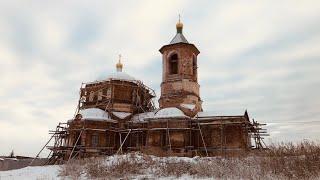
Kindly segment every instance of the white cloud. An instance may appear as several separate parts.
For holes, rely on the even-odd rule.
[[[276,124],[269,127],[272,137],[279,139],[290,139],[313,138],[319,138],[319,134],[315,129],[317,123],[301,127],[299,123],[281,124],[290,121],[319,121],[320,116],[318,111],[320,95],[317,94],[320,89],[318,66],[320,33],[319,12],[320,3],[316,1],[192,1],[127,1],[119,3],[112,1],[72,1],[16,1],[0,2],[0,62],[1,80],[0,97],[2,101],[0,108],[0,126],[6,130],[0,132],[0,154],[5,154],[14,149],[21,154],[34,155],[48,138],[47,129],[53,129],[58,122],[65,121],[73,115],[81,82],[91,81],[106,75],[113,70],[118,54],[122,54],[126,71],[150,85],[159,93],[161,77],[161,55],[157,50],[174,36],[178,12],[182,14],[185,36],[200,49],[199,68],[201,91],[205,109],[221,114],[241,114],[248,108],[250,116],[258,120]],[[24,136],[24,129],[28,129],[33,132]],[[8,141],[8,134],[13,134]],[[4,149],[1,144],[7,144]]]

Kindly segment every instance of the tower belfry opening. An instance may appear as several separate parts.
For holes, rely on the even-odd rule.
[[[169,73],[172,74],[177,74],[178,72],[178,55],[176,54],[174,54],[170,56],[169,61]]]

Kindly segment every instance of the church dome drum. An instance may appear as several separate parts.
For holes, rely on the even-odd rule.
[[[110,74],[104,79],[100,79],[96,81],[88,83],[83,84],[80,91],[80,98],[79,109],[97,108],[110,113],[113,118],[121,120],[129,118],[131,116],[119,116],[118,113],[111,113],[114,112],[121,112],[134,115],[134,114],[153,110],[154,108],[153,102],[152,100],[155,96],[155,92],[150,88],[145,85],[140,81],[136,79],[122,70],[123,66],[120,59],[116,66],[116,72]]]

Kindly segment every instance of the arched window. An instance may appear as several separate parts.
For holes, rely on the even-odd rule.
[[[96,147],[99,146],[99,138],[98,134],[94,133],[96,134],[92,134],[91,139],[91,141],[92,147]]]
[[[111,98],[111,88],[110,86],[107,90],[106,96],[108,97],[106,98]]]
[[[100,90],[98,92],[98,100],[102,100],[103,98],[103,92],[104,91]]]
[[[178,72],[178,55],[176,54],[174,54],[170,56],[169,61],[169,74],[177,74]]]
[[[193,55],[193,62],[192,60],[193,64],[193,75],[196,75],[197,71],[197,60],[195,55]]]
[[[89,102],[92,102],[94,99],[94,91],[91,91],[89,95]]]

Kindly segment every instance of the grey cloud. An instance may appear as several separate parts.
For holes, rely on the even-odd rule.
[[[123,54],[124,70],[154,89],[159,96],[161,77],[161,56],[158,50],[161,46],[168,43],[175,33],[175,24],[177,20],[177,14],[181,12],[184,25],[184,32],[188,40],[198,46],[201,52],[199,59],[199,77],[201,88],[201,96],[204,101],[204,109],[220,115],[242,114],[248,108],[250,117],[260,121],[273,124],[268,127],[272,139],[283,140],[300,140],[304,138],[319,139],[318,126],[319,116],[320,84],[318,76],[319,56],[319,24],[317,20],[320,16],[318,10],[320,5],[318,1],[249,2],[202,1],[198,2],[186,1],[141,1],[135,2],[115,3],[111,1],[65,1],[55,2],[41,1],[0,3],[0,58],[1,82],[0,95],[3,102],[0,106],[0,126],[7,130],[0,133],[0,144],[6,144],[6,148],[1,145],[0,154],[5,154],[14,149],[19,153],[33,156],[41,147],[48,137],[47,130],[55,127],[58,122],[65,121],[73,115],[78,98],[78,92],[81,82],[88,82],[108,75],[113,69],[119,53]],[[26,136],[21,132],[27,128],[31,129],[33,133]],[[7,140],[7,134],[14,134],[10,141]],[[309,122],[301,125],[301,121]]]

